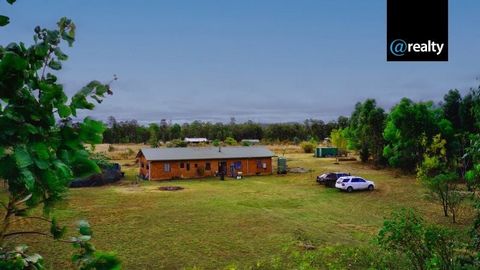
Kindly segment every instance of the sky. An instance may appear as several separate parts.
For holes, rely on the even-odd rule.
[[[386,0],[201,0],[150,0],[18,0],[13,6],[0,1],[0,13],[10,16],[11,23],[0,30],[0,44],[22,41],[31,45],[34,26],[53,28],[57,20],[64,16],[71,18],[77,26],[77,39],[73,47],[65,50],[70,57],[58,75],[67,92],[71,94],[93,79],[109,82],[115,73],[119,79],[112,85],[114,93],[92,111],[81,115],[103,120],[112,115],[118,120],[136,119],[141,123],[159,122],[163,118],[173,122],[198,121],[227,122],[233,116],[239,122],[250,120],[262,123],[300,121],[311,118],[329,121],[341,115],[350,116],[356,102],[369,98],[375,98],[380,106],[388,110],[404,96],[416,101],[432,100],[438,102],[449,89],[458,89],[463,93],[480,84],[480,54],[476,53],[480,45],[480,0],[449,1],[449,62],[386,62]]]

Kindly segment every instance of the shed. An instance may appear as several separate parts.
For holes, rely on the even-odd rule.
[[[140,150],[137,155],[137,160],[139,164],[139,174],[142,178],[150,180],[162,180],[192,178],[199,178],[213,176],[220,174],[228,176],[235,177],[240,173],[244,176],[257,175],[264,175],[272,173],[272,158],[275,154],[265,147],[254,146],[252,147],[203,147],[181,148],[145,148]]]
[[[337,148],[333,147],[317,147],[315,151],[314,157],[333,157],[337,156],[338,150]]]
[[[208,141],[208,139],[206,138],[190,138],[186,137],[184,140],[185,142],[190,143],[207,143]]]

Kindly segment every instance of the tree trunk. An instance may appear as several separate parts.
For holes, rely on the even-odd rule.
[[[9,202],[6,208],[6,212],[1,225],[0,236],[0,246],[2,246],[4,245],[4,241],[5,235],[7,232],[10,224],[10,220],[14,211],[14,203],[10,197]]]

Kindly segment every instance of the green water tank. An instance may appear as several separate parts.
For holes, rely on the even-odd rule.
[[[338,149],[334,147],[317,147],[315,153],[315,157],[334,157],[337,155]]]
[[[287,172],[287,159],[284,157],[279,157],[277,163],[277,173],[280,174],[286,174]]]

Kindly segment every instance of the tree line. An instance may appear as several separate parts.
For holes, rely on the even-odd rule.
[[[237,123],[234,118],[228,123],[216,123],[197,121],[181,124],[176,123],[172,124],[162,119],[160,123],[152,123],[147,126],[141,125],[135,120],[123,121],[117,121],[112,115],[106,123],[107,129],[104,134],[104,143],[149,143],[158,141],[165,142],[192,137],[208,138],[213,141],[217,140],[223,141],[230,137],[238,141],[245,139],[257,139],[267,142],[286,142],[299,143],[305,140],[315,139],[317,141],[323,140],[329,136],[332,130],[347,127],[349,118],[341,116],[335,121],[325,122],[321,120],[312,119],[308,119],[301,123],[283,123],[265,124],[248,121],[241,123]]]

